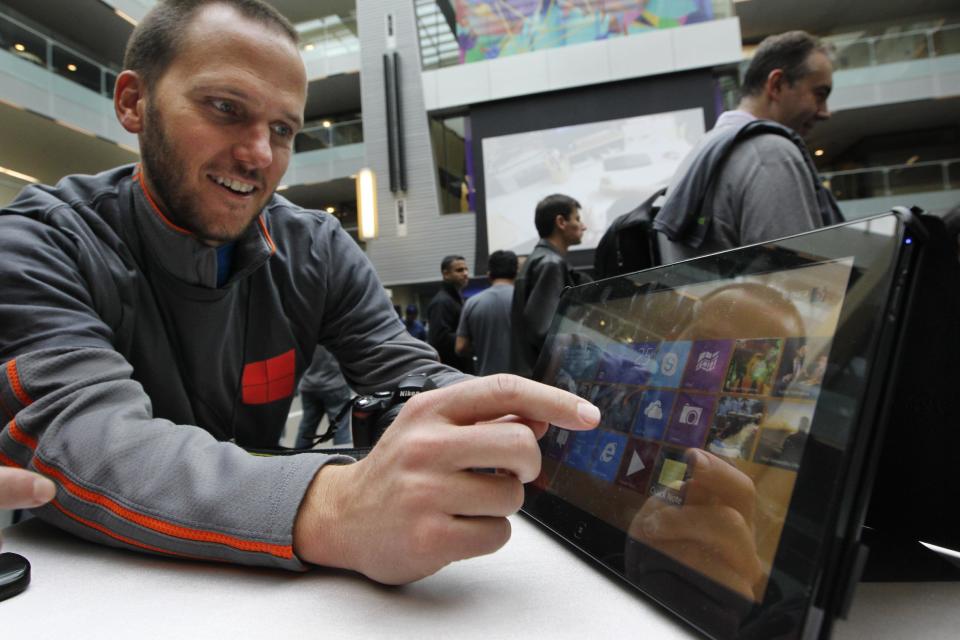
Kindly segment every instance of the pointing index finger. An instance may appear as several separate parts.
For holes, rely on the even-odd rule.
[[[497,419],[505,415],[513,414],[527,420],[549,423],[571,430],[584,430],[594,428],[600,421],[600,410],[590,403],[569,392],[524,378],[508,374],[498,374],[491,376],[473,379],[412,398],[419,402],[429,402],[431,410],[456,424],[470,424]]]

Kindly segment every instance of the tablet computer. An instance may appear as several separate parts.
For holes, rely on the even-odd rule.
[[[809,638],[828,634],[832,618],[842,614],[866,556],[860,537],[913,297],[932,239],[919,217],[904,208],[888,214],[571,288],[564,293],[533,377],[585,397],[601,408],[601,426],[590,432],[572,432],[551,426],[542,440],[542,473],[526,490],[524,512],[708,636],[718,638]]]

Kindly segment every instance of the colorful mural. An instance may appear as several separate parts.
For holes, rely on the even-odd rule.
[[[644,32],[654,29],[663,29],[712,20],[714,14],[709,0],[456,0],[457,34],[461,63],[471,62]]]

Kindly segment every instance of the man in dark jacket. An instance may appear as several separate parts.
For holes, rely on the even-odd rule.
[[[463,305],[462,290],[466,287],[469,280],[469,270],[464,257],[456,255],[448,255],[442,259],[441,268],[443,280],[442,287],[431,300],[427,307],[428,333],[428,343],[436,349],[442,363],[456,368],[463,372],[472,374],[474,370],[472,359],[458,356],[455,350],[456,333],[459,323]]]
[[[581,243],[586,228],[581,219],[579,202],[567,195],[553,194],[540,201],[535,210],[535,223],[540,239],[525,263],[515,284],[511,314],[513,345],[511,356],[511,370],[520,375],[531,376],[555,312],[563,289],[590,280],[586,276],[574,272],[565,259],[569,247]]]

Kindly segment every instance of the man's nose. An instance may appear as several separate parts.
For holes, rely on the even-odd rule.
[[[816,117],[820,120],[828,120],[831,116],[831,112],[830,112],[826,102],[823,102],[818,111]]]
[[[236,143],[234,147],[234,157],[248,169],[264,169],[272,163],[273,157],[271,143],[271,133],[269,128],[257,126],[251,126],[244,131],[244,139]]]

